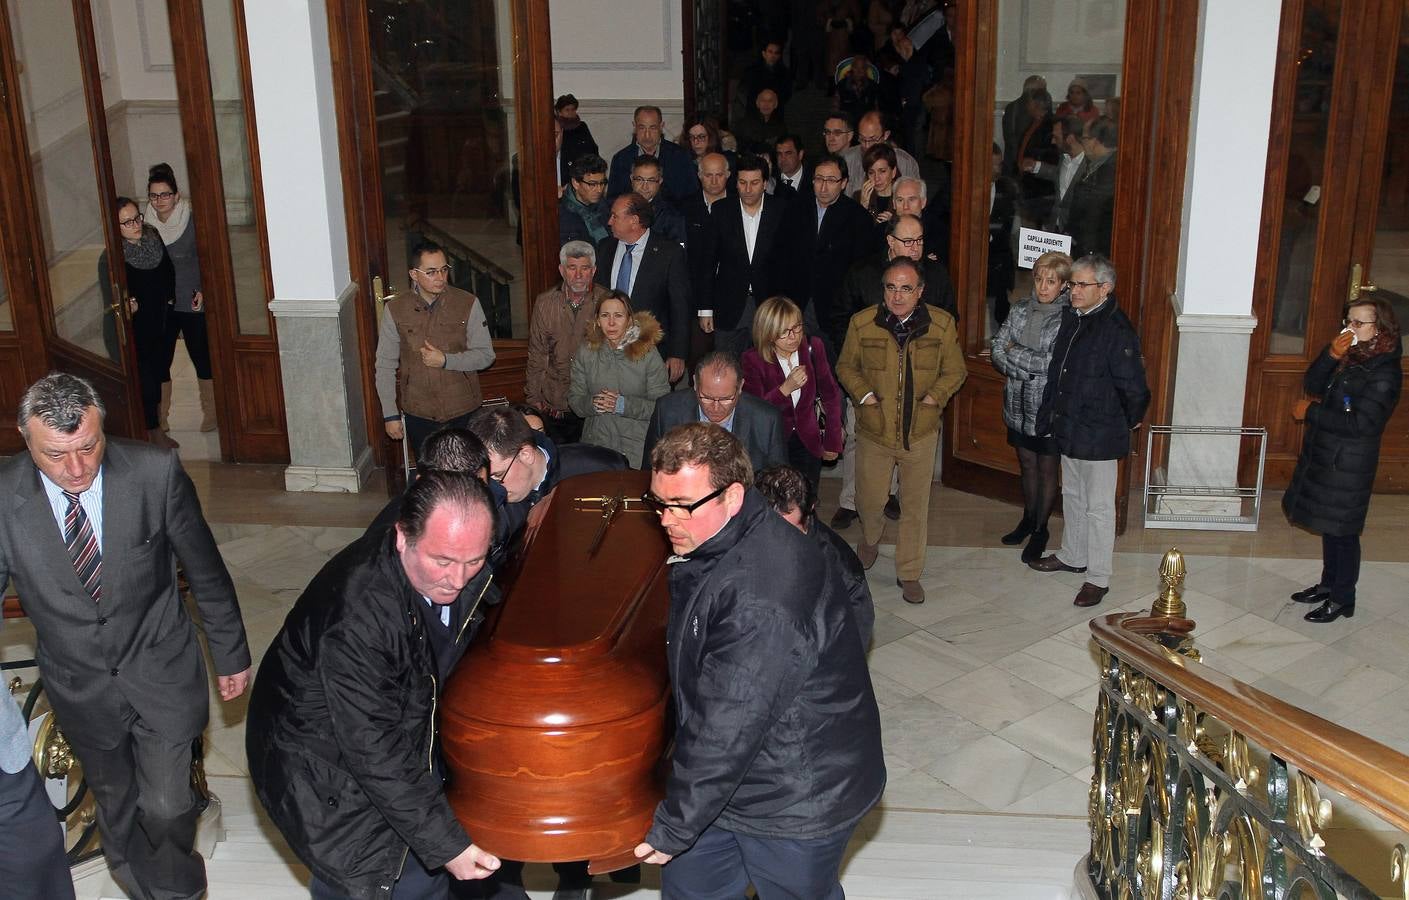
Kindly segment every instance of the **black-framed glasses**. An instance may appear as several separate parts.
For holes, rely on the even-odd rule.
[[[824,128],[822,133],[826,136],[837,137],[854,133],[849,129],[828,129]]]
[[[651,184],[659,184],[663,180],[659,177],[650,177],[638,175],[633,175],[629,178],[632,183]]]
[[[160,200],[164,201],[170,199],[175,196],[175,192],[169,191],[164,191],[162,192],[149,192],[147,196],[149,200],[153,201]]]
[[[608,184],[608,179],[592,180],[588,180],[584,179],[579,182],[587,187],[591,188],[602,187]]]
[[[119,226],[124,227],[143,224],[144,218],[140,213],[128,219],[120,219],[118,222]]]
[[[884,291],[889,294],[897,294],[908,297],[916,293],[917,288],[913,285],[905,284],[898,285],[893,283],[887,283],[883,285]]]
[[[1071,281],[1067,283],[1072,287],[1079,287],[1088,288],[1106,284],[1106,282],[1093,281],[1089,282],[1083,281]]]
[[[726,485],[691,503],[667,503],[649,492],[643,493],[641,500],[647,507],[658,515],[663,517],[668,510],[678,519],[687,520],[691,518],[694,511],[722,495],[730,486]]]
[[[830,185],[840,183],[846,179],[836,176],[813,175],[813,179],[814,183],[818,183]]]
[[[781,330],[780,337],[784,337],[789,338],[798,336],[802,334],[804,325],[800,322],[792,326]]]
[[[489,478],[494,481],[501,484],[504,482],[516,461],[519,455],[516,452],[506,467],[499,473],[490,472]]]
[[[900,243],[907,248],[914,248],[923,244],[924,238],[923,234],[913,238],[902,238],[895,235],[889,236],[894,240]]]
[[[452,266],[447,264],[437,268],[419,268],[415,270],[427,277],[433,277],[444,274],[447,278],[451,275],[452,270]]]

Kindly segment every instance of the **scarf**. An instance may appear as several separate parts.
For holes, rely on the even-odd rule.
[[[157,230],[150,225],[144,224],[141,240],[135,243],[124,239],[122,243],[123,253],[126,263],[139,270],[151,270],[157,268],[165,254],[164,244]]]
[[[621,339],[616,345],[615,349],[623,352],[625,348],[640,338],[641,330],[639,324],[633,322],[628,328]]]
[[[156,229],[165,245],[169,246],[179,240],[186,230],[189,223],[191,209],[189,202],[185,197],[181,197],[177,201],[168,219],[163,223],[150,203],[145,211],[144,220],[147,225]]]
[[[1377,330],[1375,337],[1368,341],[1353,345],[1339,361],[1335,371],[1338,373],[1352,365],[1361,365],[1373,357],[1393,351],[1400,342],[1400,334],[1397,328],[1387,324]]]
[[[910,338],[924,333],[932,322],[923,302],[918,304],[907,319],[902,321],[887,309],[883,303],[879,305],[876,323],[889,332],[902,351]]]
[[[570,186],[564,193],[564,201],[570,209],[580,215],[590,235],[592,244],[600,243],[608,234],[608,230],[603,220],[601,211],[596,207],[586,205],[578,198]]]

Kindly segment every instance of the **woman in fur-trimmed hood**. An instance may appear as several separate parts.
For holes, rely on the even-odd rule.
[[[600,299],[585,341],[572,362],[569,403],[573,411],[585,420],[582,442],[617,450],[633,461],[641,459],[647,428],[657,399],[671,392],[663,360],[656,348],[664,335],[659,323],[649,311],[632,312],[630,300],[624,292],[611,291]]]

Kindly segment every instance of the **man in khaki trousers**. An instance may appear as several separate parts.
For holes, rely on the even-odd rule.
[[[842,384],[855,404],[857,444],[856,502],[863,535],[856,552],[867,570],[877,559],[892,468],[898,466],[901,507],[896,552],[897,582],[907,603],[924,603],[925,595],[921,583],[927,540],[928,511],[934,461],[943,407],[961,386],[967,374],[952,315],[923,302],[925,284],[923,270],[909,257],[896,257],[882,272],[882,302],[852,315],[836,370]]]

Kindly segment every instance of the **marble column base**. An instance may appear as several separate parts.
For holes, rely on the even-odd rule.
[[[331,492],[352,493],[359,492],[373,469],[373,462],[370,448],[364,448],[355,466],[349,467],[306,466],[291,465],[285,468],[285,490],[292,492]]]

